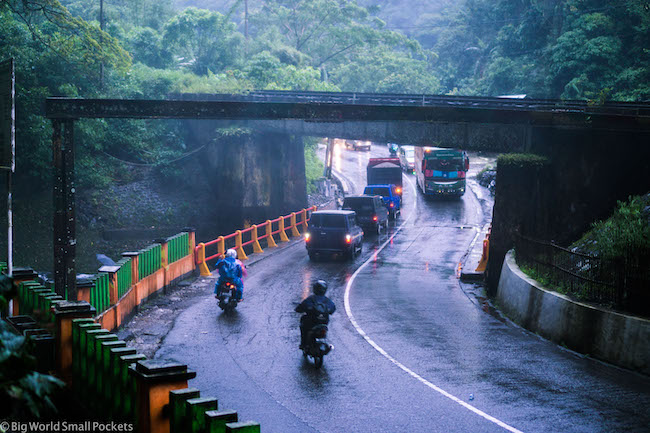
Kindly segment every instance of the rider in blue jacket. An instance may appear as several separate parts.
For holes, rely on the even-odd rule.
[[[220,259],[216,264],[216,268],[219,272],[219,278],[215,286],[214,294],[219,298],[221,283],[223,282],[230,281],[236,285],[236,291],[235,298],[238,300],[242,300],[243,293],[243,289],[242,274],[243,276],[242,266],[237,259],[237,252],[233,249],[228,249],[224,259]]]

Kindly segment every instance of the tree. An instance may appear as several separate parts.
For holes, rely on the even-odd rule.
[[[242,34],[236,33],[234,24],[227,21],[221,13],[193,8],[188,8],[174,17],[164,26],[163,37],[163,43],[173,48],[176,55],[180,57],[182,64],[187,65],[195,73],[201,75],[207,75],[208,71],[217,72],[240,65],[243,42]]]
[[[80,18],[74,16],[57,0],[0,0],[0,10],[8,10],[26,26],[34,39],[45,47],[70,63],[77,63],[91,71],[98,70],[101,63],[125,73],[131,65],[131,57],[120,45],[118,41],[110,35]]]
[[[368,10],[349,0],[271,0],[264,3],[263,7],[253,16],[252,21],[262,39],[287,45],[308,56],[310,65],[317,69],[323,67],[330,68],[334,65],[345,63],[349,56],[371,46],[385,44],[387,49],[402,46],[414,50],[419,49],[419,45],[400,34],[383,29],[384,23],[380,20],[371,16]]]

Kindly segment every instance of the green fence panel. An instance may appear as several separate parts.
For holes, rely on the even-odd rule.
[[[170,401],[169,405],[170,409],[170,433],[188,433],[187,427],[189,424],[187,400],[198,398],[200,395],[200,390],[193,388],[183,388],[185,389],[174,390],[170,391],[169,395]]]
[[[79,325],[79,341],[77,354],[79,362],[78,361],[79,367],[78,374],[73,377],[73,388],[77,395],[81,397],[85,395],[88,381],[88,369],[89,363],[88,354],[88,332],[101,329],[100,325],[96,323],[85,323]]]
[[[226,433],[260,433],[260,424],[253,421],[247,421],[243,422],[227,423],[226,425]]]
[[[152,274],[161,268],[161,244],[155,244],[144,249],[139,251],[139,262],[138,266],[139,270],[139,277],[142,278],[146,277]]]
[[[110,278],[109,274],[103,272],[95,276],[94,286],[90,288],[90,304],[97,310],[97,314],[99,314],[107,309],[110,305],[110,290],[109,286]]]
[[[120,378],[119,383],[121,395],[119,411],[119,417],[127,421],[135,422],[136,418],[136,382],[134,376],[128,374],[128,367],[140,360],[145,360],[146,356],[139,354],[132,355],[120,356]]]
[[[208,397],[191,398],[186,402],[187,408],[187,414],[189,418],[189,427],[187,431],[192,432],[200,433],[204,432],[207,424],[205,414],[206,411],[218,409],[218,402],[216,398]]]
[[[87,366],[86,373],[86,382],[84,388],[84,392],[81,396],[83,401],[87,402],[90,406],[94,408],[92,404],[95,395],[96,385],[96,380],[97,362],[95,354],[96,338],[103,335],[108,335],[109,331],[102,329],[97,329],[95,330],[90,330],[86,332],[86,352],[81,354],[86,357]]]
[[[117,419],[122,416],[121,408],[123,399],[121,384],[121,366],[123,361],[121,359],[122,356],[136,355],[136,350],[129,347],[110,348],[109,370],[110,372],[110,382],[112,386],[105,387],[105,398],[108,403],[107,408],[107,412],[111,419]]]
[[[132,280],[131,263],[131,258],[122,258],[117,264],[121,267],[117,272],[118,299],[125,295],[131,287]]]
[[[207,422],[207,427],[206,431],[209,433],[225,433],[226,429],[226,424],[230,423],[234,423],[238,422],[238,415],[236,411],[232,410],[222,410],[216,411],[207,411],[205,415]]]
[[[104,368],[103,355],[104,355],[103,344],[109,342],[114,342],[118,340],[117,334],[103,334],[95,337],[94,359],[95,367],[95,374],[94,387],[92,390],[92,406],[99,413],[103,412],[98,409],[103,408],[105,403],[103,399],[103,388],[106,381],[106,372]]]
[[[189,233],[181,233],[168,238],[168,263],[172,263],[188,255],[189,253]]]

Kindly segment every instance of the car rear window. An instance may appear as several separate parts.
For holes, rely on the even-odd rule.
[[[357,211],[371,211],[374,209],[372,197],[349,197],[344,199],[343,209],[349,209]]]
[[[384,196],[388,196],[390,195],[389,188],[387,187],[367,187],[364,192],[367,194],[379,195]]]
[[[309,224],[314,227],[325,228],[346,228],[346,222],[345,215],[325,214],[312,214]]]

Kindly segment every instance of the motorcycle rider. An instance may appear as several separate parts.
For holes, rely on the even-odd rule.
[[[307,339],[308,334],[312,327],[318,324],[327,324],[329,321],[329,315],[335,312],[336,308],[335,305],[325,294],[327,290],[327,283],[323,280],[317,280],[312,286],[313,294],[302,301],[295,309],[296,312],[305,313],[301,318],[300,324],[301,338],[300,349],[302,350],[308,343]]]
[[[221,284],[230,281],[236,286],[235,297],[236,300],[241,301],[243,294],[243,285],[242,278],[245,274],[244,268],[241,262],[237,258],[237,253],[235,249],[228,249],[224,258],[219,260],[216,265],[216,268],[219,272],[219,278],[215,286],[215,297],[219,297],[221,293],[220,292]]]

